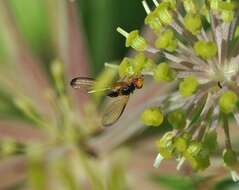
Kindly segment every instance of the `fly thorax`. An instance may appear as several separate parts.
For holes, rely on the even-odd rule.
[[[129,95],[131,92],[130,86],[124,86],[126,87],[122,87],[120,91],[122,95]]]

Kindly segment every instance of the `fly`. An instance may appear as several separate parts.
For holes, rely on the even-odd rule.
[[[101,91],[105,92],[106,96],[110,97],[113,101],[107,106],[106,107],[103,113],[102,120],[102,124],[105,126],[109,126],[113,124],[119,119],[123,112],[124,111],[129,99],[130,94],[132,94],[135,90],[136,89],[141,89],[143,86],[143,80],[144,80],[142,75],[138,76],[136,76],[131,78],[126,81],[119,81],[114,83],[109,87],[102,89],[93,89],[93,88],[95,84],[95,80],[91,78],[85,77],[79,77],[72,79],[71,84],[72,87],[76,89],[83,89],[87,90],[88,93],[95,93]]]

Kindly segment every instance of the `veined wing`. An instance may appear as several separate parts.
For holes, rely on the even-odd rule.
[[[105,91],[112,89],[110,88],[94,89],[96,82],[94,79],[86,77],[78,77],[73,79],[72,79],[70,84],[71,84],[72,87],[76,89],[84,89],[88,91],[88,93],[93,93]]]
[[[76,89],[80,88],[88,90],[92,89],[93,85],[94,87],[95,81],[95,80],[91,78],[83,77],[78,77],[73,79],[72,79],[70,84],[71,84],[72,87]]]
[[[119,119],[123,112],[126,106],[129,99],[129,96],[120,96],[112,99],[113,101],[107,106],[106,107],[103,113],[102,124],[105,126],[109,126],[113,124]]]

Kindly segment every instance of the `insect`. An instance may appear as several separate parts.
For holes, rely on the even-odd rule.
[[[129,99],[130,94],[132,94],[135,90],[136,89],[140,89],[143,87],[143,83],[144,79],[142,75],[138,76],[136,76],[132,77],[125,81],[119,81],[114,83],[110,86],[106,88],[102,89],[95,89],[93,88],[95,84],[96,81],[94,79],[85,77],[79,77],[72,79],[71,84],[72,87],[76,89],[84,89],[88,91],[88,93],[95,93],[101,91],[105,92],[105,95],[111,98],[113,98],[112,99],[111,103],[107,106],[106,107],[103,113],[102,120],[102,124],[105,126],[109,126],[113,124],[119,119],[123,112],[126,106]]]

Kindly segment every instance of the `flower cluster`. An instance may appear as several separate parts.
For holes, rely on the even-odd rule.
[[[118,68],[120,77],[129,77],[137,75],[150,75],[158,82],[174,83],[172,90],[166,94],[165,99],[159,107],[149,108],[142,113],[141,119],[145,125],[154,126],[160,126],[165,120],[172,126],[173,130],[167,133],[156,143],[158,148],[159,153],[155,161],[155,166],[158,167],[161,160],[175,158],[179,163],[177,169],[186,161],[190,163],[192,167],[195,171],[200,171],[205,169],[210,166],[210,159],[214,151],[218,149],[217,138],[217,130],[218,126],[222,126],[225,134],[225,148],[222,153],[222,157],[224,164],[231,172],[234,181],[239,180],[234,167],[237,163],[237,156],[231,145],[229,123],[229,118],[234,118],[239,126],[238,94],[239,96],[239,51],[238,47],[239,43],[238,10],[238,2],[231,0],[163,0],[160,2],[152,0],[155,7],[152,11],[148,3],[144,0],[142,3],[147,15],[145,19],[145,25],[151,29],[155,39],[154,43],[150,42],[142,36],[138,30],[127,32],[120,27],[116,30],[126,38],[126,47],[131,47],[139,53],[134,57],[130,57],[124,58]],[[158,58],[157,63],[146,57],[145,52],[149,53],[156,54]]]

